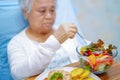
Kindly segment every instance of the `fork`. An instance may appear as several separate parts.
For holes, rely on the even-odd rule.
[[[78,32],[77,33],[77,34],[79,37],[80,38],[84,41],[85,45],[88,44],[86,45],[91,45],[93,43],[87,40]]]

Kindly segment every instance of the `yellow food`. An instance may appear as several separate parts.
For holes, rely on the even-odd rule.
[[[77,79],[72,79],[75,80],[85,80],[83,78],[79,78]]]
[[[83,80],[95,80],[95,79],[90,77],[85,79]]]
[[[84,70],[84,73],[79,77],[83,78],[87,78],[90,74],[90,71],[88,70]]]
[[[72,70],[70,74],[71,74],[72,77],[76,77],[81,75],[84,71],[82,68],[77,68],[73,70]]]
[[[72,78],[72,80],[94,80],[94,79],[90,77],[90,71],[88,70],[86,70],[82,68],[77,68],[73,70],[72,70],[70,74],[71,74]]]

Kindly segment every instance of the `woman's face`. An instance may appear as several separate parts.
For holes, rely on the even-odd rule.
[[[28,19],[29,25],[31,30],[38,33],[49,33],[52,29],[52,27],[54,23],[56,14],[55,15],[56,4],[55,0],[35,0],[33,4],[30,12],[26,14],[26,18]]]

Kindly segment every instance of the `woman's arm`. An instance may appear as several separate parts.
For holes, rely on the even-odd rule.
[[[8,48],[8,56],[11,68],[12,75],[17,79],[21,79],[23,78],[32,76],[40,73],[46,68],[50,61],[53,56],[54,56],[55,52],[60,46],[59,42],[52,36],[50,36],[46,42],[42,44],[37,45],[39,46],[34,46],[30,44],[29,43],[29,41],[24,41],[24,38],[23,40],[19,39],[16,40],[14,39],[9,43]],[[21,45],[21,40],[24,43],[22,44]],[[29,44],[28,46],[27,43]]]

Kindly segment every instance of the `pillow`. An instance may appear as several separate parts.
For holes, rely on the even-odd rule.
[[[10,74],[9,63],[8,65],[7,50],[7,45],[11,38],[14,36],[23,29],[27,26],[27,23],[23,16],[23,15],[17,0],[0,0],[0,80],[12,80],[12,78]]]

